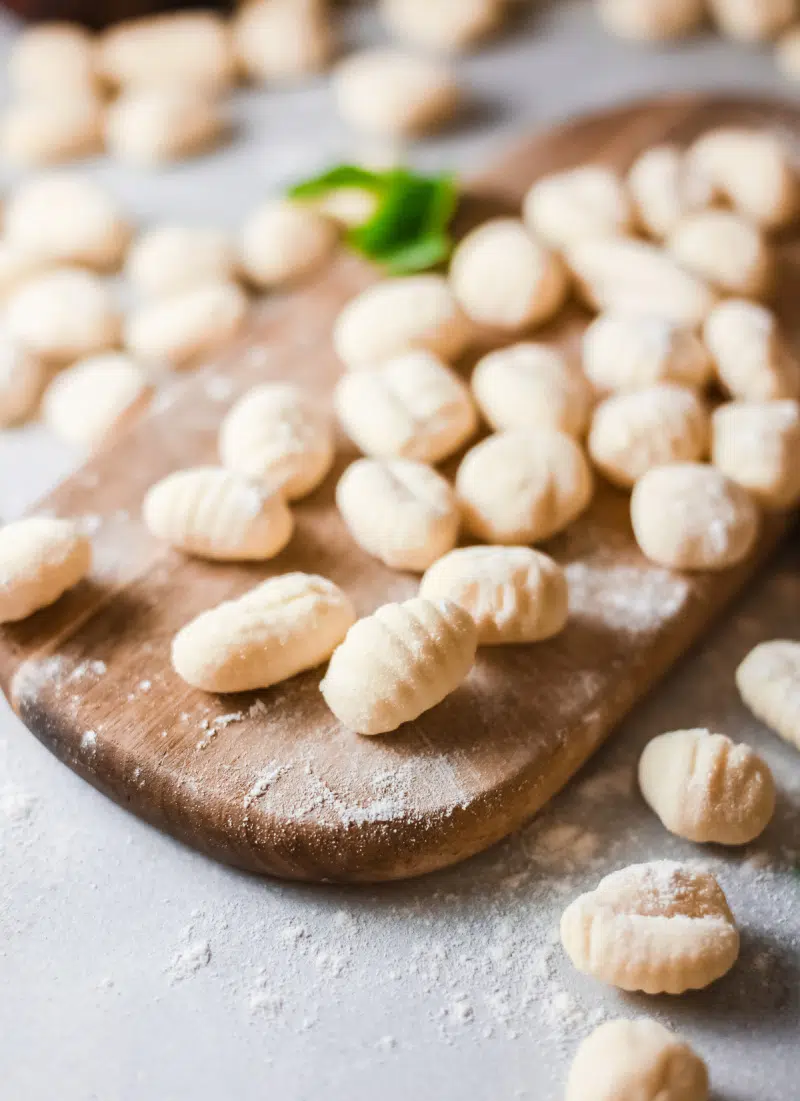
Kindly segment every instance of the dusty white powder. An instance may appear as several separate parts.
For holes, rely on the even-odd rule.
[[[18,825],[28,821],[32,817],[37,805],[37,800],[35,796],[26,792],[10,788],[0,790],[0,811],[7,820],[14,825]]]
[[[171,983],[177,983],[190,977],[210,963],[212,956],[210,944],[205,940],[196,940],[185,945],[175,956],[166,970]]]

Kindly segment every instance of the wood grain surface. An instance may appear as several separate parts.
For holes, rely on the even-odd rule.
[[[166,831],[221,860],[258,872],[313,881],[367,882],[410,877],[463,860],[518,828],[568,781],[632,706],[699,635],[748,580],[787,525],[774,517],[766,526],[758,552],[741,567],[719,574],[680,576],[645,562],[631,538],[627,497],[603,486],[587,516],[547,547],[567,569],[571,590],[571,623],[559,638],[538,646],[482,649],[468,681],[438,707],[391,735],[366,740],[344,730],[327,710],[318,689],[320,669],[263,692],[217,698],[189,688],[170,669],[169,650],[173,634],[196,614],[276,573],[297,569],[326,574],[350,592],[360,614],[416,592],[417,578],[390,571],[357,549],[342,526],[332,501],[336,478],[354,454],[342,439],[336,471],[319,491],[296,508],[297,533],[283,555],[264,566],[225,566],[186,558],[151,539],[140,522],[140,503],[148,485],[175,468],[215,461],[217,424],[233,400],[258,381],[289,378],[314,388],[324,401],[340,372],[330,341],[331,325],[343,303],[375,276],[360,261],[344,256],[314,284],[263,306],[245,337],[201,371],[177,382],[125,438],[66,482],[36,510],[84,518],[94,537],[95,563],[91,579],[30,620],[0,629],[0,684],[24,723],[67,765],[117,802]],[[527,141],[483,176],[465,206],[464,224],[518,203],[527,187],[541,174],[591,160],[626,167],[642,148],[664,140],[687,141],[711,125],[743,123],[776,127],[794,143],[800,141],[800,110],[763,102],[683,98],[639,105],[579,121]],[[797,239],[782,241],[781,312],[797,336],[800,269]],[[544,336],[572,348],[586,320],[576,309]]]

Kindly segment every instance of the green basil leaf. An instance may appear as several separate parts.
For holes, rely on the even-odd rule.
[[[290,197],[300,199],[313,199],[343,188],[358,188],[379,194],[385,189],[384,173],[376,173],[355,165],[341,165],[325,172],[318,176],[302,182],[290,188],[288,193]]]
[[[392,275],[405,275],[424,271],[437,266],[448,259],[452,250],[452,242],[446,234],[433,234],[399,248],[381,257],[380,261]]]

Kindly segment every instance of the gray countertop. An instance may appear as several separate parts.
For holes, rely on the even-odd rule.
[[[441,1099],[557,1101],[573,1048],[595,1023],[609,1016],[651,1014],[685,1032],[710,1062],[716,1101],[774,1101],[798,1097],[800,998],[800,757],[746,714],[732,685],[735,665],[755,642],[772,636],[800,637],[800,545],[794,541],[717,629],[636,712],[565,794],[522,833],[457,869],[409,884],[362,889],[298,886],[255,879],[214,864],[124,813],[58,764],[0,704],[0,1096],[5,1101],[194,1101],[283,1099],[287,1101]],[[461,64],[477,95],[472,119],[451,135],[418,148],[420,163],[474,166],[517,133],[630,97],[669,90],[736,88],[788,94],[766,53],[744,50],[708,36],[681,48],[647,53],[607,39],[595,24],[588,3],[539,4],[519,22],[518,32]],[[744,934],[742,956],[733,972],[706,992],[677,999],[622,996],[574,973],[556,940],[558,919],[566,902],[614,867],[666,856],[703,861],[717,871]],[[334,118],[324,82],[308,90],[242,95],[235,104],[238,137],[226,150],[153,177],[101,163],[89,166],[144,224],[168,218],[233,225],[271,188],[357,149]],[[668,836],[642,803],[632,783],[636,755],[647,738],[667,728],[713,726],[758,747],[775,770],[781,792],[777,818],[760,840],[740,853],[696,847]],[[0,436],[0,517],[13,518],[71,469],[75,458],[35,427]],[[369,20],[353,17],[353,38],[373,35]],[[7,49],[15,28],[0,27],[0,50]]]

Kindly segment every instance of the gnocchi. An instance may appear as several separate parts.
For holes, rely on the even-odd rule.
[[[791,509],[800,503],[800,403],[792,401],[736,402],[721,405],[715,412],[712,421],[712,461],[725,475],[748,491],[766,508]]]
[[[34,412],[47,379],[48,372],[40,359],[22,346],[5,331],[0,330],[0,429],[24,421]]]
[[[381,0],[380,11],[390,31],[401,38],[425,48],[450,52],[462,51],[468,49],[495,31],[503,19],[505,0],[441,0]]]
[[[722,210],[708,210],[688,216],[678,223],[668,240],[667,247],[678,262],[685,268],[705,280],[723,294],[754,298],[765,298],[772,289],[775,272],[774,257],[758,228],[734,212]]]
[[[202,11],[184,11],[119,22],[103,33],[98,43],[97,66],[104,80],[118,88],[178,87],[191,92],[217,92],[229,87],[234,78],[235,64],[226,23],[219,15]]]
[[[228,282],[213,282],[175,293],[138,307],[125,319],[124,344],[136,358],[146,363],[165,364],[177,369],[185,368],[196,363],[200,357],[211,354],[235,336],[244,323],[248,304],[246,295],[236,284]]]
[[[221,140],[227,129],[227,119],[218,102],[192,89],[158,87],[127,90],[108,108],[105,127],[105,140],[110,153],[121,161],[147,168],[195,156],[210,149]]]
[[[99,91],[95,60],[95,40],[89,31],[74,23],[58,22],[46,22],[26,28],[15,40],[8,61],[8,76],[12,89],[23,99],[58,99],[68,96],[80,98],[94,96]]]
[[[736,683],[743,700],[756,717],[790,744],[800,749],[800,642],[785,640],[773,640],[760,644],[751,651],[739,666],[736,673]]]
[[[126,274],[139,295],[148,298],[159,298],[192,289],[208,283],[233,282],[238,275],[238,265],[234,247],[229,235],[223,231],[212,228],[167,225],[146,232],[134,243],[127,257]]]
[[[103,146],[104,124],[104,110],[99,100],[89,95],[78,98],[31,100],[13,104],[7,107],[0,118],[0,150],[7,161],[21,167],[37,167],[57,164],[91,156],[100,152]]]
[[[690,329],[655,315],[635,315],[608,313],[600,316],[587,328],[583,340],[582,358],[584,371],[595,388],[600,392],[637,390],[661,383],[669,383],[701,389],[711,380],[713,373],[711,358],[702,341]]]
[[[524,220],[534,235],[556,250],[565,250],[577,244],[598,238],[615,238],[633,231],[634,210],[623,180],[614,170],[601,166],[587,165],[567,171],[545,176],[532,185],[524,200],[523,209]]]
[[[800,365],[781,333],[776,316],[765,307],[748,301],[731,299],[722,303],[709,315],[704,328],[704,339],[712,357],[717,376],[723,387],[736,399],[756,402],[800,397]]]
[[[242,269],[250,281],[262,289],[276,288],[294,283],[314,273],[329,259],[338,241],[338,231],[335,223],[309,206],[284,200],[270,200],[259,207],[247,220],[241,234],[240,245],[240,258]]]
[[[714,189],[704,176],[690,168],[683,150],[670,144],[649,148],[635,161],[626,179],[635,206],[637,219],[650,236],[662,240],[670,235],[685,218],[710,207],[714,200]]]
[[[52,604],[87,575],[91,565],[91,544],[71,521],[49,517],[32,517],[8,524],[0,529],[0,624],[19,621]]]
[[[327,67],[335,48],[335,38],[328,13],[327,0],[249,0],[237,10],[232,23],[232,43],[238,61],[246,76],[256,83],[291,82],[321,71]]]
[[[611,32],[622,37],[636,41],[653,42],[678,38],[690,34],[702,25],[705,14],[705,0],[599,0],[599,11],[601,19]]]
[[[51,362],[63,363],[117,347],[120,336],[120,315],[111,290],[98,276],[79,268],[61,267],[31,278],[10,295],[7,304],[7,323],[10,334],[32,352]]]
[[[42,405],[43,418],[57,436],[69,443],[91,452],[106,446],[136,420],[146,407],[153,393],[153,387],[142,369],[128,356],[122,353],[106,353],[80,360],[56,376],[46,390]]]

